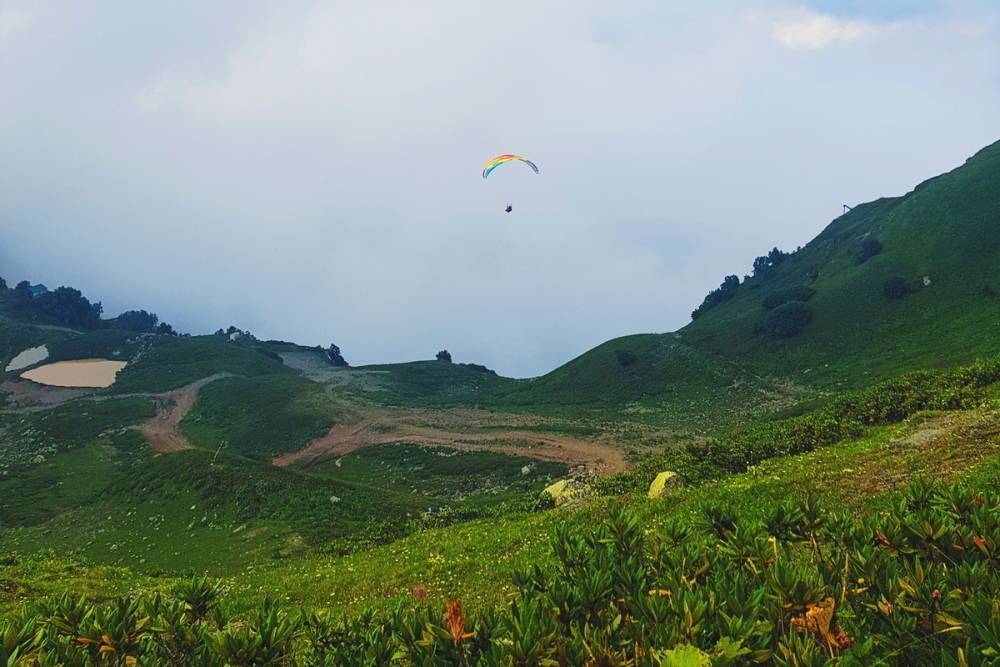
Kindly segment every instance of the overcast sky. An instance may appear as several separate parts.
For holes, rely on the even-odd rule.
[[[484,363],[507,375],[525,376],[544,373],[608,338],[631,333],[675,330],[726,273],[747,273],[755,254],[805,244],[848,204],[906,192],[919,181],[949,169],[1000,136],[1000,5],[994,1],[914,2],[694,2],[585,0],[273,2],[0,0],[0,276],[75,287],[104,303],[106,314],[145,307],[186,332],[207,332],[233,323],[263,337],[340,345],[351,364],[430,358],[445,346],[457,360]],[[486,159],[504,152],[521,152],[540,165],[539,176],[520,164],[503,165],[485,182],[479,174]]]

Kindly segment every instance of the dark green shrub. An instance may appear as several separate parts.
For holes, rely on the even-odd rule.
[[[620,366],[625,367],[631,366],[637,362],[638,358],[636,354],[628,350],[615,350],[615,356],[617,361]]]
[[[753,265],[753,273],[754,277],[766,277],[771,275],[773,269],[785,261],[791,254],[784,252],[775,247],[766,255],[755,258]]]
[[[331,365],[335,367],[347,367],[349,364],[342,355],[340,348],[332,342],[325,352]]]
[[[696,319],[710,309],[734,297],[740,284],[738,276],[734,275],[728,275],[724,280],[720,287],[713,290],[705,297],[701,305],[691,313],[692,319]]]
[[[812,314],[807,304],[801,301],[788,301],[768,312],[761,326],[762,331],[766,334],[773,337],[790,337],[796,335],[802,331],[811,319]]]
[[[950,410],[971,408],[982,404],[986,387],[1000,380],[1000,358],[946,371],[910,373],[872,386],[866,389],[841,395],[823,408],[790,418],[753,422],[735,427],[711,440],[694,442],[681,447],[671,447],[641,460],[628,471],[593,480],[590,487],[595,494],[609,496],[645,493],[656,474],[663,470],[678,471],[687,481],[698,482],[742,472],[768,458],[805,452],[862,435],[867,427],[899,422],[922,410]]]
[[[770,294],[763,299],[761,303],[762,307],[765,311],[770,311],[779,306],[787,302],[796,301],[805,302],[812,298],[815,293],[815,289],[804,285],[776,291]]]
[[[916,483],[889,501],[889,511],[860,516],[833,511],[812,495],[793,497],[758,521],[736,506],[698,506],[698,518],[678,516],[661,523],[644,521],[631,512],[609,506],[604,522],[579,528],[562,522],[552,532],[549,565],[534,564],[511,575],[515,591],[509,604],[467,615],[460,600],[378,612],[368,610],[350,619],[312,610],[289,610],[265,598],[255,612],[240,617],[218,602],[222,586],[197,579],[166,595],[139,594],[96,603],[67,595],[11,619],[0,619],[0,658],[8,665],[244,665],[296,667],[398,664],[402,666],[615,665],[993,665],[1000,634],[1000,569],[996,565],[1000,526],[995,514],[1000,498],[996,489]]]
[[[436,360],[448,363],[452,363],[452,357],[450,353],[446,350],[440,350],[436,355]]]
[[[855,258],[855,264],[859,265],[864,263],[869,259],[881,253],[882,249],[882,245],[875,237],[869,236],[862,242]]]
[[[885,298],[891,300],[898,300],[903,298],[909,294],[913,289],[904,277],[898,276],[892,276],[883,283],[882,293]]]
[[[36,296],[31,293],[30,286],[25,280],[16,286],[12,308],[13,314],[18,317],[43,323],[85,329],[94,329],[100,326],[102,309],[100,302],[91,303],[79,290],[64,286],[51,291],[42,292]]]

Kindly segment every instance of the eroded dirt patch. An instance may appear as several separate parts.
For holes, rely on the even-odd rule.
[[[151,448],[159,454],[193,448],[192,444],[178,431],[178,426],[193,406],[199,389],[209,383],[230,375],[226,373],[220,373],[202,379],[174,390],[155,395],[157,403],[157,415],[138,428],[145,436]]]
[[[334,456],[341,456],[361,448],[384,444],[403,443],[468,451],[489,451],[566,464],[571,467],[581,467],[590,474],[609,475],[624,470],[627,466],[623,453],[606,444],[555,433],[541,433],[527,429],[503,430],[498,419],[478,413],[470,424],[471,412],[462,410],[462,414],[439,413],[433,421],[428,413],[407,412],[364,419],[354,423],[336,425],[324,436],[315,440],[303,449],[276,457],[273,462],[275,466],[310,465]]]
[[[43,409],[58,405],[93,393],[93,389],[53,387],[37,384],[28,380],[14,379],[0,383],[0,394],[5,395],[9,407],[19,410]]]

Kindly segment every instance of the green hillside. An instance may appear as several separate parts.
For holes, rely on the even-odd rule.
[[[856,386],[867,384],[867,376],[883,377],[901,370],[948,365],[1000,352],[1000,337],[996,336],[1000,311],[1000,141],[980,151],[959,168],[922,183],[905,196],[862,204],[835,220],[811,242],[765,274],[744,282],[731,300],[714,307],[680,331],[684,341],[704,351],[738,359],[762,373],[792,375],[799,381]],[[799,335],[777,340],[757,331],[763,319],[762,302],[770,295],[805,285],[816,291],[807,303],[813,317]],[[882,294],[887,280],[900,276],[911,292],[896,300]],[[878,239],[882,251],[859,264],[865,239]]]
[[[918,368],[943,367],[1000,352],[1000,141],[984,149],[955,170],[922,183],[905,196],[861,204],[835,220],[809,244],[787,256],[779,265],[743,281],[730,299],[710,309],[676,333],[632,335],[606,342],[550,373],[504,392],[496,401],[502,405],[602,405],[638,401],[668,412],[725,400],[780,406],[788,401],[768,401],[813,387],[823,390],[864,386],[877,379]],[[761,330],[766,318],[763,301],[813,293],[805,300],[812,317],[800,333],[786,338],[770,335]],[[884,284],[892,277],[902,277],[909,292],[900,299],[884,297]],[[859,264],[864,240],[878,239],[880,252]]]

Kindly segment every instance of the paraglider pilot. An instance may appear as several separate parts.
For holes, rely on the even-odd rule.
[[[512,212],[512,205],[510,204],[508,204],[505,209],[505,212],[508,213]]]

